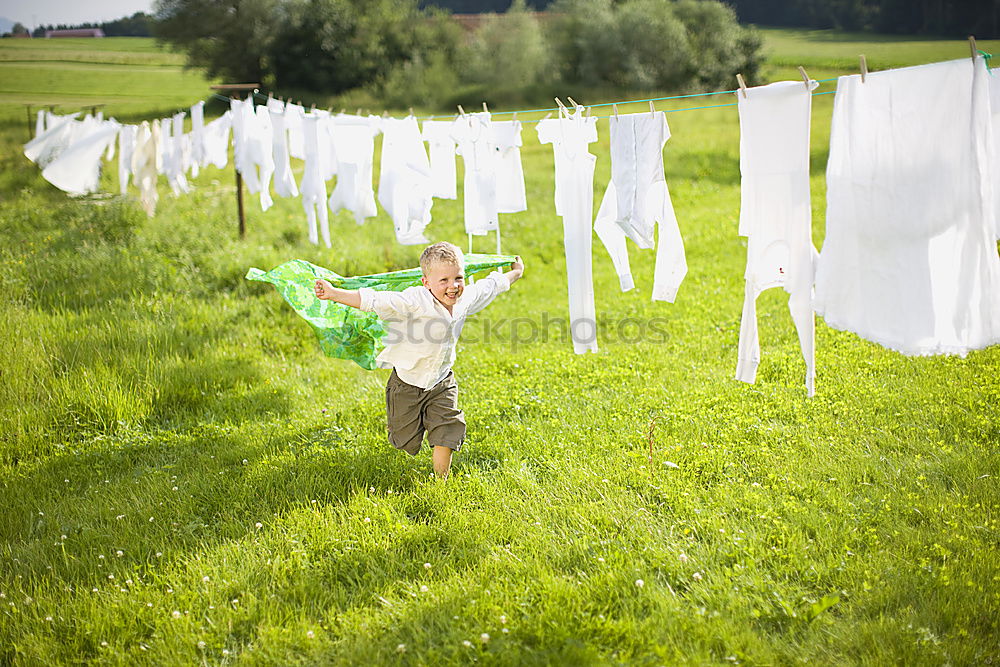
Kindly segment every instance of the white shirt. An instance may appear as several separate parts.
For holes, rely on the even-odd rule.
[[[471,285],[467,285],[450,313],[425,286],[412,286],[400,292],[380,291],[370,288],[360,288],[361,311],[374,312],[386,323],[388,331],[384,340],[386,345],[375,361],[380,368],[394,368],[400,379],[408,384],[425,389],[433,387],[447,375],[455,362],[457,342],[467,317],[485,308],[496,296],[510,288],[510,282],[504,274],[497,271]]]

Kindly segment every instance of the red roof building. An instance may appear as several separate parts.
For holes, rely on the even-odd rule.
[[[45,38],[74,38],[85,37],[102,38],[106,36],[101,28],[86,28],[84,29],[45,30]]]

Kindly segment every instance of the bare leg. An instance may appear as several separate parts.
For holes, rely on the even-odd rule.
[[[439,479],[446,480],[449,473],[453,449],[443,446],[434,446],[432,456],[434,472]]]

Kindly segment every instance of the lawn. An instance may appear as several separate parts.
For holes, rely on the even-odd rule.
[[[600,353],[578,357],[557,328],[568,316],[561,220],[553,213],[553,156],[526,123],[523,148],[529,211],[501,217],[504,251],[524,256],[526,277],[466,326],[456,368],[470,433],[447,484],[432,479],[429,452],[410,459],[385,441],[385,374],[321,356],[308,328],[269,286],[242,279],[249,266],[268,268],[296,256],[350,275],[415,266],[420,248],[399,246],[384,212],[359,227],[347,213],[332,217],[333,249],[309,245],[300,201],[279,199],[266,214],[248,195],[247,239],[237,239],[232,170],[206,169],[191,194],[174,197],[162,182],[157,217],[148,220],[131,197],[104,195],[72,200],[46,183],[18,150],[27,133],[23,103],[106,104],[106,114],[147,119],[206,97],[208,81],[144,39],[86,42],[86,54],[56,41],[23,47],[4,40],[0,53],[0,340],[0,662],[14,664],[442,664],[981,664],[1000,661],[1000,421],[1000,347],[956,357],[908,358],[817,322],[817,394],[807,399],[802,359],[783,292],[771,289],[757,301],[763,360],[754,386],[734,381],[746,244],[736,233],[739,210],[738,123],[733,107],[672,113],[664,165],[691,267],[674,304],[650,301],[654,253],[631,251],[637,290],[620,294],[612,263],[595,237],[593,255]],[[857,53],[866,53],[871,69],[968,55],[967,44],[886,40],[790,31],[765,31],[773,76],[792,76],[800,63],[817,79],[855,71]],[[812,162],[814,241],[822,247],[826,159],[832,95],[814,96]],[[429,235],[466,246],[460,201],[435,201]],[[600,121],[595,201],[602,196],[610,175],[607,121]],[[659,103],[664,110],[730,103],[729,95]],[[103,179],[104,192],[118,192],[114,167]],[[476,251],[492,251],[491,238],[476,240]]]

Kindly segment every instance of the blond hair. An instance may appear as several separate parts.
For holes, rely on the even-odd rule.
[[[459,247],[449,242],[439,242],[429,246],[423,251],[419,262],[422,272],[426,275],[431,265],[437,263],[447,263],[464,269],[464,255]]]

